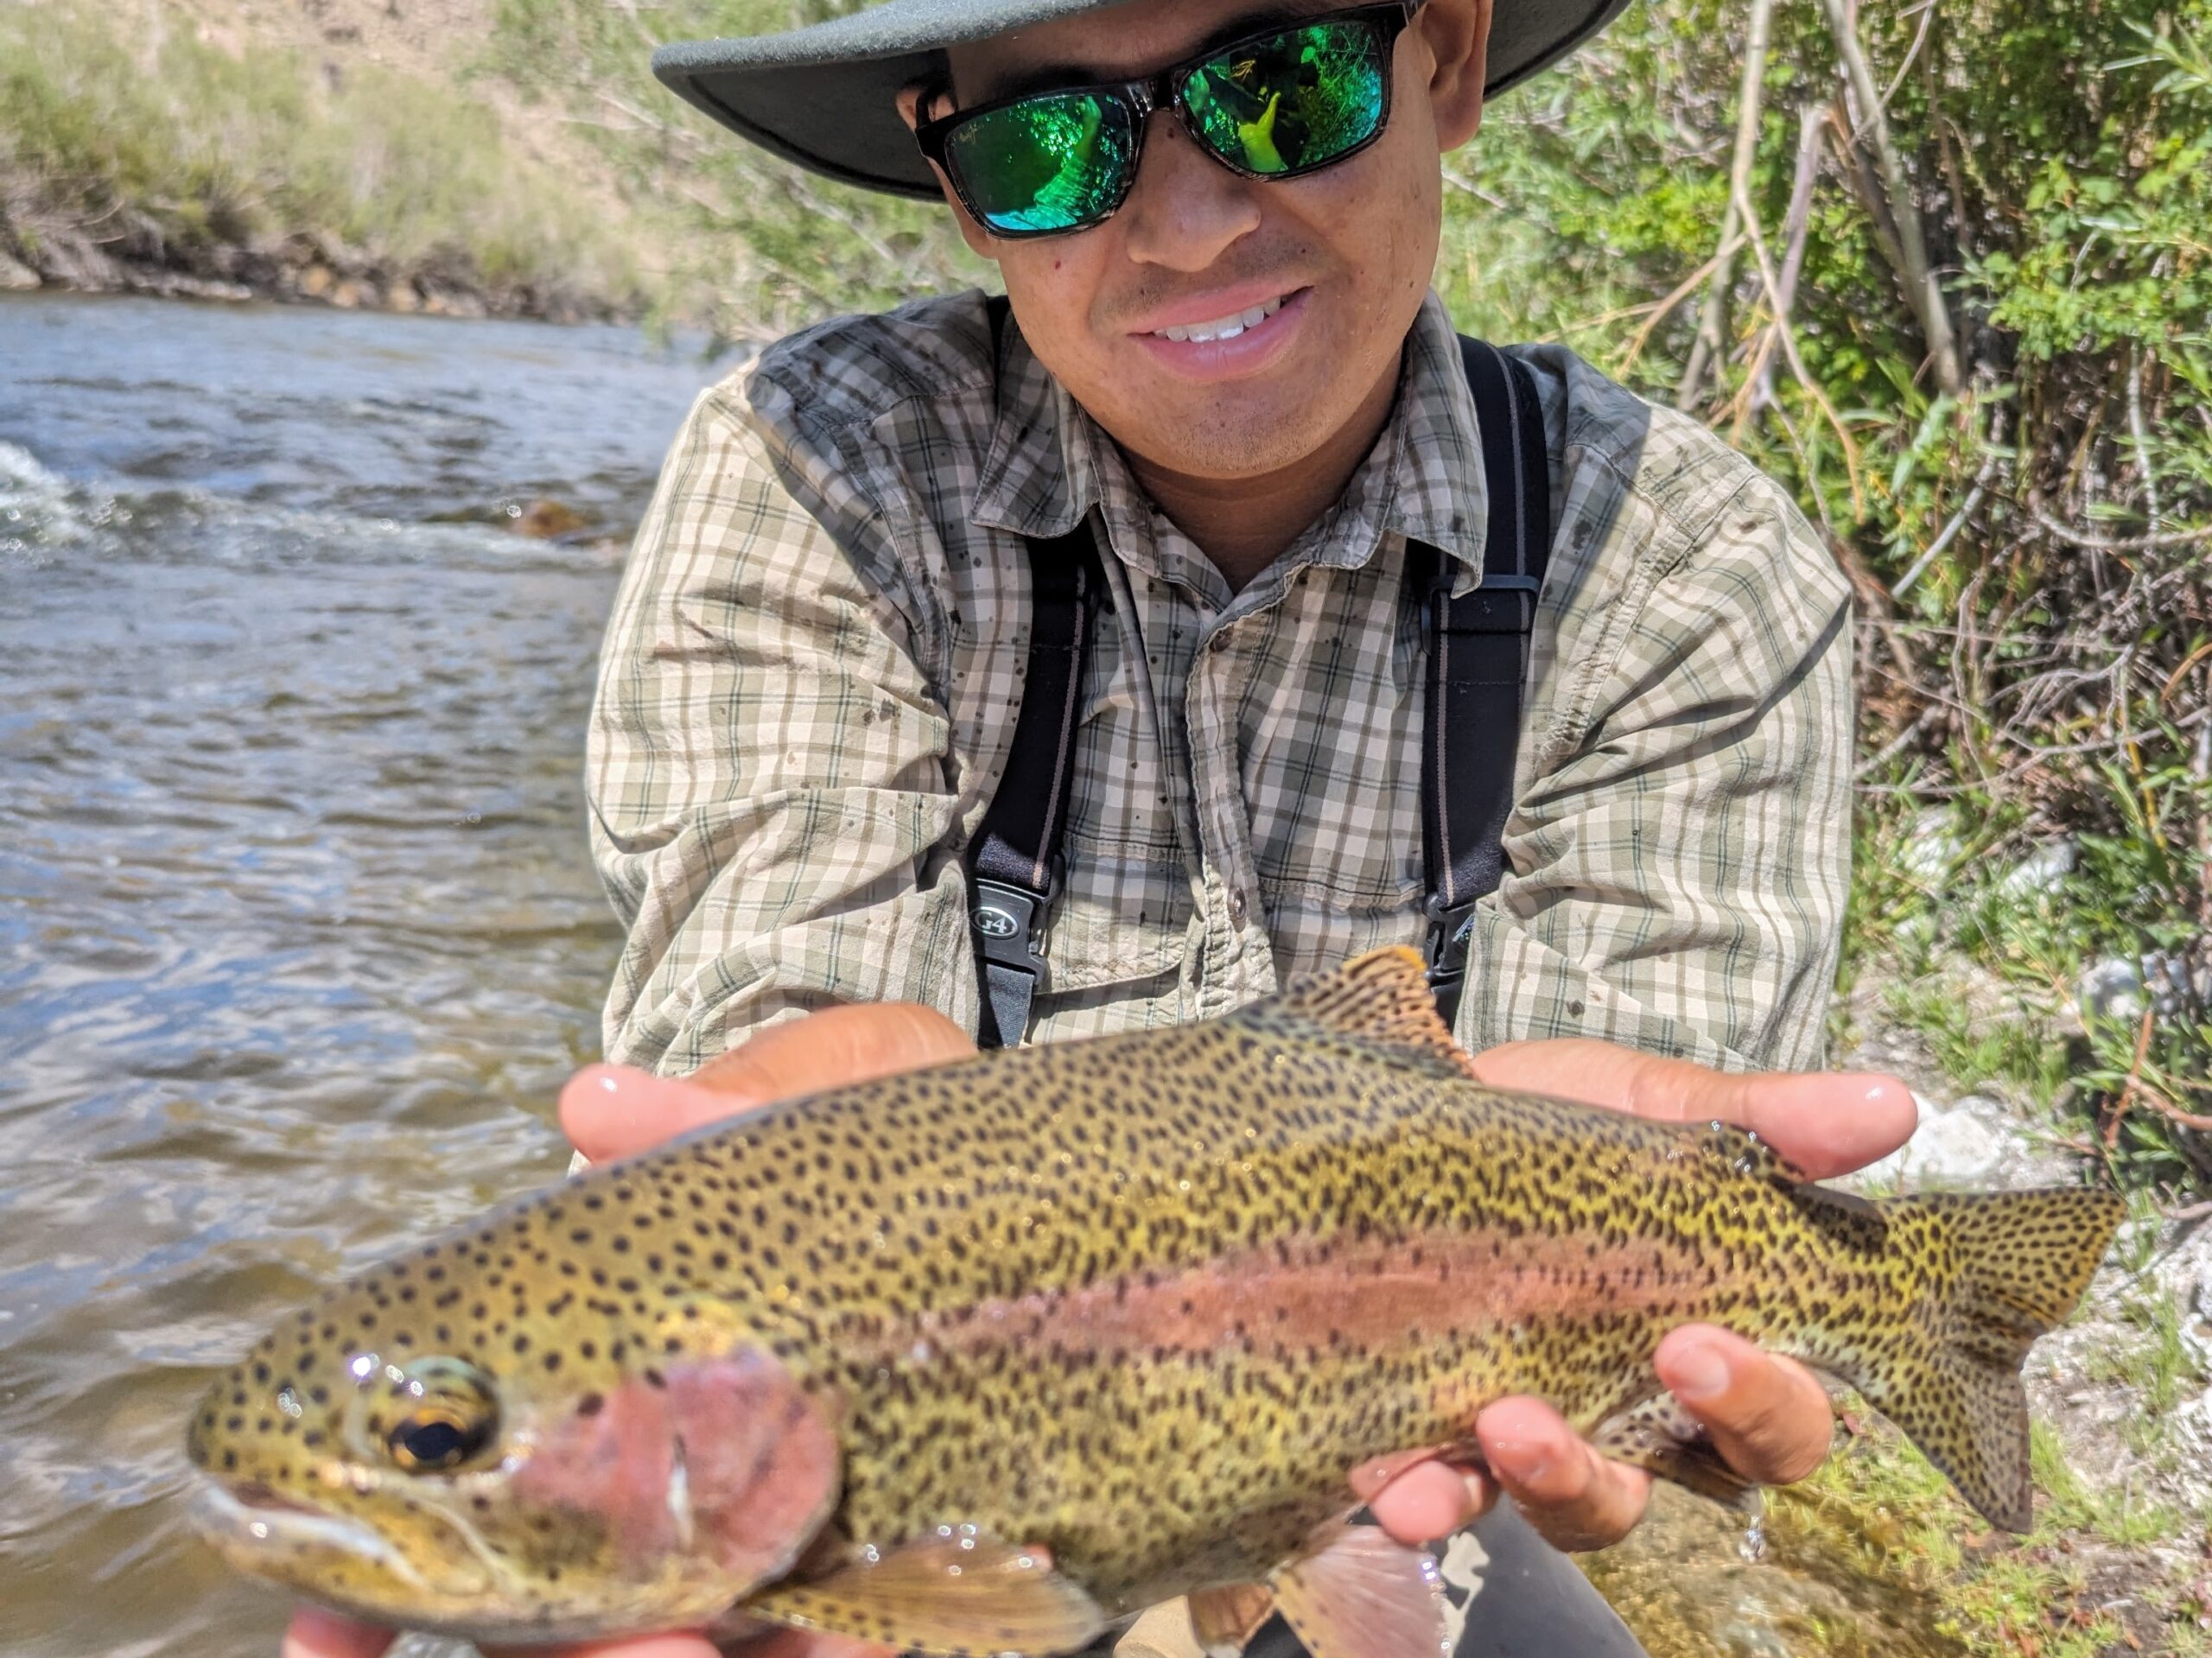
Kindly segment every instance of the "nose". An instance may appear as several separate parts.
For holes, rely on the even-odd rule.
[[[1261,186],[1236,174],[1205,154],[1170,111],[1163,110],[1151,115],[1142,162],[1121,215],[1127,222],[1123,241],[1131,259],[1192,273],[1208,269],[1235,241],[1259,228],[1261,212],[1255,193]]]

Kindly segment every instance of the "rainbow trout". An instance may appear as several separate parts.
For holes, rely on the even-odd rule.
[[[1378,1453],[1466,1445],[1478,1410],[1510,1392],[1543,1395],[1610,1452],[1724,1499],[1743,1490],[1658,1385],[1650,1356],[1669,1327],[1708,1320],[1855,1385],[2001,1527],[2029,1524],[2028,1423],[2018,1371],[2031,1343],[2069,1313],[2121,1216],[2117,1197],[2088,1189],[1866,1201],[1806,1183],[1751,1134],[1719,1126],[1673,1126],[1482,1087],[1435,1015],[1417,956],[1393,950],[1211,1022],[1009,1052],[834,1090],[759,1113],[582,1178],[369,1273],[289,1318],[213,1390],[190,1426],[190,1458],[211,1475],[200,1523],[231,1561],[359,1616],[491,1641],[552,1640],[706,1624],[729,1612],[955,1657],[1072,1651],[1151,1602],[1262,1581],[1317,1658],[1393,1658],[1441,1649],[1441,1608],[1429,1558],[1344,1520],[1346,1470]]]

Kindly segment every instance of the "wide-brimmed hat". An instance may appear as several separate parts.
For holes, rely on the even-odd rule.
[[[817,173],[878,190],[924,198],[939,194],[934,176],[896,109],[895,94],[911,83],[942,76],[945,48],[1116,3],[1116,0],[888,0],[849,16],[779,35],[680,42],[660,48],[652,61],[656,76],[712,118],[766,149]],[[1548,67],[1594,35],[1624,9],[1628,0],[1494,0],[1487,91],[1492,96]]]

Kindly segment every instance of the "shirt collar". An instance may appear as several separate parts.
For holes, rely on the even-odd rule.
[[[1285,570],[1307,562],[1353,569],[1370,562],[1387,533],[1433,545],[1464,567],[1460,588],[1477,584],[1482,567],[1489,505],[1479,432],[1454,330],[1439,297],[1429,294],[1408,337],[1397,397],[1384,431],[1338,499],[1276,562]],[[995,426],[969,517],[976,525],[1039,539],[1066,534],[1093,508],[1100,510],[1118,553],[1151,548],[1150,512],[1110,439],[1046,371],[1014,326],[1007,327],[1001,346]]]

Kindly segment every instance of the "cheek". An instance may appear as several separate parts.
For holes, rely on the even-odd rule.
[[[725,1355],[672,1362],[652,1381],[632,1377],[596,1398],[589,1411],[572,1411],[541,1431],[532,1453],[512,1479],[514,1496],[526,1506],[597,1521],[639,1566],[671,1553],[707,1555],[735,1581],[755,1584],[786,1571],[835,1504],[839,1477],[837,1445],[826,1417],[772,1358],[753,1349]]]

